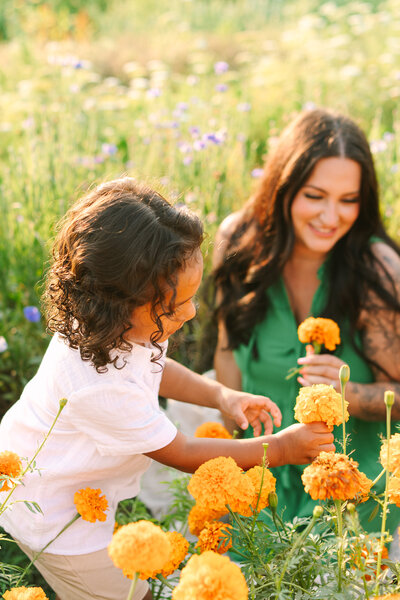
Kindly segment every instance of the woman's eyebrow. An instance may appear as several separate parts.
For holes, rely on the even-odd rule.
[[[324,189],[319,187],[312,184],[306,184],[302,187],[310,187],[323,193],[328,193]],[[356,190],[358,191],[347,192],[344,194],[342,195],[355,195],[360,193],[360,190]]]

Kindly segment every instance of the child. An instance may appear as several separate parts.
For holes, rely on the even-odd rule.
[[[56,240],[53,265],[49,273],[45,297],[49,329],[55,333],[36,375],[27,385],[20,400],[8,411],[1,424],[1,450],[11,450],[24,457],[31,457],[55,418],[61,397],[69,400],[37,460],[37,470],[25,476],[23,485],[15,490],[14,499],[36,501],[44,515],[34,515],[20,502],[4,513],[1,523],[30,557],[46,545],[76,513],[73,498],[75,491],[85,487],[100,488],[110,504],[106,522],[90,523],[78,518],[37,560],[36,565],[62,600],[120,600],[127,595],[131,583],[111,564],[106,548],[112,536],[115,511],[118,501],[138,495],[141,476],[153,459],[191,473],[204,462],[216,456],[232,456],[244,470],[261,462],[264,442],[268,442],[268,459],[271,467],[288,463],[303,464],[309,462],[322,450],[333,450],[333,436],[323,424],[295,425],[272,436],[271,413],[275,425],[280,426],[280,410],[268,398],[235,391],[197,374],[165,357],[168,337],[195,315],[194,296],[200,284],[203,269],[200,249],[203,233],[199,219],[185,209],[173,207],[157,193],[125,178],[101,185],[75,204],[66,215]],[[181,401],[217,408],[244,428],[250,423],[258,435],[263,424],[268,435],[246,440],[188,438],[178,431],[159,408],[158,394]],[[151,598],[147,582],[140,581],[135,590],[135,600]]]

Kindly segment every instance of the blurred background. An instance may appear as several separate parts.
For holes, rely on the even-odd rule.
[[[174,357],[200,372],[211,366],[215,332],[211,317],[212,294],[207,285],[213,239],[218,224],[226,215],[240,207],[257,185],[266,155],[284,126],[299,110],[315,106],[333,108],[352,116],[368,135],[379,176],[384,217],[392,236],[400,238],[400,114],[400,0],[327,1],[307,0],[2,0],[0,8],[0,415],[17,399],[25,383],[33,376],[49,341],[40,305],[43,277],[48,264],[56,223],[72,201],[97,182],[127,174],[155,187],[174,202],[185,203],[202,217],[207,234],[204,248],[206,267],[198,317],[180,332],[173,346]]]

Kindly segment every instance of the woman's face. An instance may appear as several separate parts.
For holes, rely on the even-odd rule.
[[[291,208],[291,213],[295,238],[295,247],[310,250],[312,253],[326,255],[334,246],[351,228],[359,215],[360,203],[361,167],[356,161],[347,158],[337,157],[329,157],[318,161],[309,178],[295,196]]]
[[[200,285],[203,271],[203,260],[200,249],[189,258],[184,268],[179,272],[173,313],[163,314],[160,307],[159,315],[161,319],[164,332],[162,338],[157,341],[162,342],[169,338],[176,331],[182,327],[185,322],[191,320],[196,314],[196,309],[194,297]],[[131,321],[132,327],[126,336],[129,341],[139,344],[148,343],[152,334],[158,329],[153,320],[151,313],[152,306],[150,302],[133,310]],[[167,307],[172,296],[173,291],[169,289],[166,294],[165,303]]]

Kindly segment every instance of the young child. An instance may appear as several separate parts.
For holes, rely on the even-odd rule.
[[[27,385],[20,399],[8,412],[1,423],[0,450],[11,450],[23,457],[31,457],[54,420],[61,398],[67,398],[68,402],[37,459],[37,470],[24,476],[24,485],[16,488],[13,499],[36,501],[44,514],[32,514],[21,501],[3,514],[1,523],[30,557],[46,545],[76,513],[73,498],[76,491],[84,487],[100,488],[109,502],[107,521],[91,523],[78,518],[36,561],[36,565],[61,600],[121,600],[126,597],[131,583],[111,562],[106,549],[113,533],[115,509],[119,500],[138,495],[141,476],[153,459],[191,473],[210,458],[230,455],[245,470],[261,462],[264,442],[268,442],[268,461],[271,466],[308,463],[322,450],[334,450],[332,433],[323,424],[295,425],[271,436],[272,420],[279,427],[281,418],[279,408],[267,398],[236,391],[194,373],[165,356],[169,336],[195,316],[194,296],[200,284],[203,269],[200,249],[203,233],[199,219],[184,208],[173,207],[157,193],[139,185],[128,177],[101,185],[75,204],[64,218],[54,247],[54,262],[48,276],[45,298],[49,329],[55,333],[36,375]],[[227,440],[184,437],[159,409],[158,394],[188,403],[217,408],[244,428],[250,423],[258,435],[263,424],[268,435],[247,440]],[[135,600],[152,598],[146,582],[140,580],[135,591]]]

